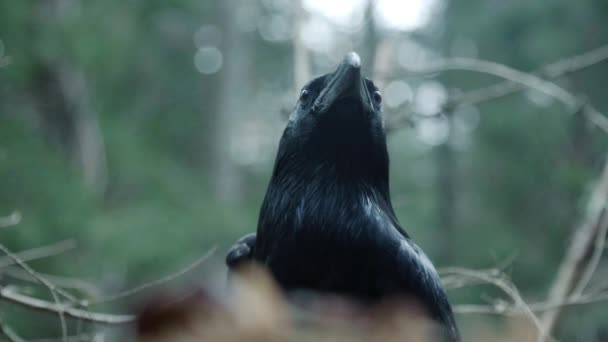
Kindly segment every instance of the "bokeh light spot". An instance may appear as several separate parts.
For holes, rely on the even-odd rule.
[[[411,102],[413,97],[413,92],[410,86],[405,82],[401,80],[397,80],[389,83],[386,87],[383,92],[384,98],[384,103],[389,107],[395,108],[407,102]]]
[[[276,14],[276,15],[265,16],[260,18],[258,22],[258,30],[262,38],[265,40],[273,42],[281,42],[286,41],[292,38],[293,33],[293,29],[287,19],[285,15]]]
[[[381,27],[386,29],[404,31],[413,31],[426,25],[429,21],[438,3],[434,0],[410,0],[406,1],[400,0],[376,0],[374,9],[377,24]]]
[[[199,48],[194,57],[194,64],[196,68],[200,73],[205,74],[211,74],[215,73],[221,69],[223,61],[223,57],[221,52],[218,48],[210,46],[204,46]]]
[[[445,87],[441,83],[434,81],[428,81],[421,84],[417,89],[414,102],[414,107],[417,112],[424,115],[433,115],[439,113],[447,100],[447,93]]]
[[[447,118],[442,116],[443,117],[438,117],[425,119],[420,121],[416,126],[416,133],[419,140],[424,143],[428,145],[435,146],[442,144],[446,142],[449,136],[450,128]]]

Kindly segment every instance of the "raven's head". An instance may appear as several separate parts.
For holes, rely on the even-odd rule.
[[[314,79],[304,86],[281,140],[275,168],[275,176],[283,171],[290,173],[299,170],[304,172],[312,170],[316,173],[324,169],[337,173],[340,178],[349,177],[362,178],[366,181],[375,180],[388,181],[388,156],[382,116],[381,95],[377,87],[369,79],[362,77],[360,57],[352,51],[345,58],[335,71]]]

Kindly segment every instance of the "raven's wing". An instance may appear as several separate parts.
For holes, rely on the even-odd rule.
[[[445,328],[441,333],[445,341],[455,342],[459,340],[459,335],[451,307],[439,276],[432,263],[420,248],[409,239],[404,237],[399,237],[399,245],[397,255],[397,273],[401,286],[405,292],[411,293],[425,305],[433,319],[437,321]]]
[[[227,254],[225,260],[228,267],[232,269],[242,263],[253,259],[253,253],[255,246],[257,234],[255,233],[250,233],[240,238],[232,245]]]

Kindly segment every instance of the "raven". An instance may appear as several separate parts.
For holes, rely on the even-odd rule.
[[[401,296],[413,298],[422,304],[428,314],[444,328],[442,340],[459,342],[459,335],[448,299],[433,264],[402,228],[393,210],[389,190],[389,160],[382,114],[381,93],[371,80],[361,76],[361,63],[358,54],[350,52],[335,71],[314,79],[304,86],[281,138],[272,176],[260,211],[257,234],[250,234],[238,240],[228,253],[226,260],[231,269],[244,260],[252,259],[266,266],[279,284],[287,291],[305,289],[342,295],[366,302]]]

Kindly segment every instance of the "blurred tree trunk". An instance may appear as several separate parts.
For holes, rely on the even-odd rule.
[[[367,24],[364,27],[360,54],[362,61],[363,72],[371,76],[375,70],[375,65],[377,48],[379,37],[376,26],[374,14],[374,1],[368,1],[365,11],[365,17],[364,19]]]
[[[446,109],[443,113],[448,126],[448,134],[444,143],[437,147],[435,154],[437,170],[437,182],[438,186],[437,191],[437,229],[439,230],[440,244],[440,257],[444,260],[451,260],[455,254],[453,248],[454,240],[457,233],[458,221],[457,202],[459,196],[457,186],[459,182],[459,166],[452,142],[455,138],[454,125],[454,118],[455,112],[451,109]],[[446,56],[451,56],[450,47],[455,39],[452,32],[446,32],[442,38],[442,54]],[[448,92],[452,84],[456,82],[452,74],[448,73],[441,76],[441,79]]]
[[[56,66],[56,70],[66,102],[69,104],[72,115],[75,140],[75,159],[79,162],[86,184],[99,195],[104,195],[107,184],[107,171],[105,147],[102,133],[99,124],[98,116],[90,101],[90,94],[88,85],[83,72],[78,68],[71,65],[65,65]]]
[[[542,329],[548,336],[542,341],[550,341],[552,333],[563,311],[563,307],[558,305],[570,299],[578,299],[582,295],[596,271],[605,247],[605,241],[608,230],[608,158],[605,163],[601,174],[589,198],[582,222],[574,229],[573,234],[555,278],[550,288],[547,302],[559,304],[553,309],[545,312],[541,318]]]
[[[89,188],[99,195],[104,195],[107,184],[107,171],[105,145],[99,124],[98,115],[91,103],[89,86],[83,71],[73,63],[57,58],[59,57],[40,56],[39,75],[38,79],[34,81],[33,88],[41,119],[41,129],[48,141],[62,152],[69,161],[77,163]],[[69,15],[74,5],[71,0],[57,0],[50,2],[43,2],[37,7],[41,25],[50,29],[63,23]]]
[[[385,85],[385,81],[396,66],[394,62],[397,43],[399,36],[396,34],[378,34],[376,20],[374,14],[374,2],[369,0],[365,12],[366,23],[363,35],[361,53],[363,68],[368,68],[364,72],[368,74],[374,81],[378,88],[383,89]]]
[[[238,203],[242,198],[243,193],[242,189],[243,181],[241,172],[231,153],[231,146],[236,143],[235,128],[242,118],[240,114],[245,105],[245,98],[250,85],[251,50],[247,40],[238,29],[234,8],[239,5],[240,0],[226,0],[219,3],[219,24],[223,32],[222,41],[223,66],[219,75],[220,79],[218,102],[218,108],[213,119],[212,132],[214,139],[212,148],[213,164],[212,175],[213,187],[216,198],[223,203],[232,205]]]
[[[303,43],[300,34],[302,25],[305,19],[306,11],[302,8],[302,4],[301,0],[296,0],[294,6],[294,34],[292,42],[293,46],[294,66],[294,91],[297,92],[311,79],[311,65],[309,52]]]
[[[436,155],[438,193],[437,194],[437,227],[441,232],[440,237],[440,255],[443,260],[449,260],[454,255],[452,245],[455,232],[456,207],[457,191],[456,187],[457,179],[457,164],[453,149],[450,143],[453,134],[452,130],[453,124],[453,112],[445,112],[450,130],[446,142],[437,147]]]

